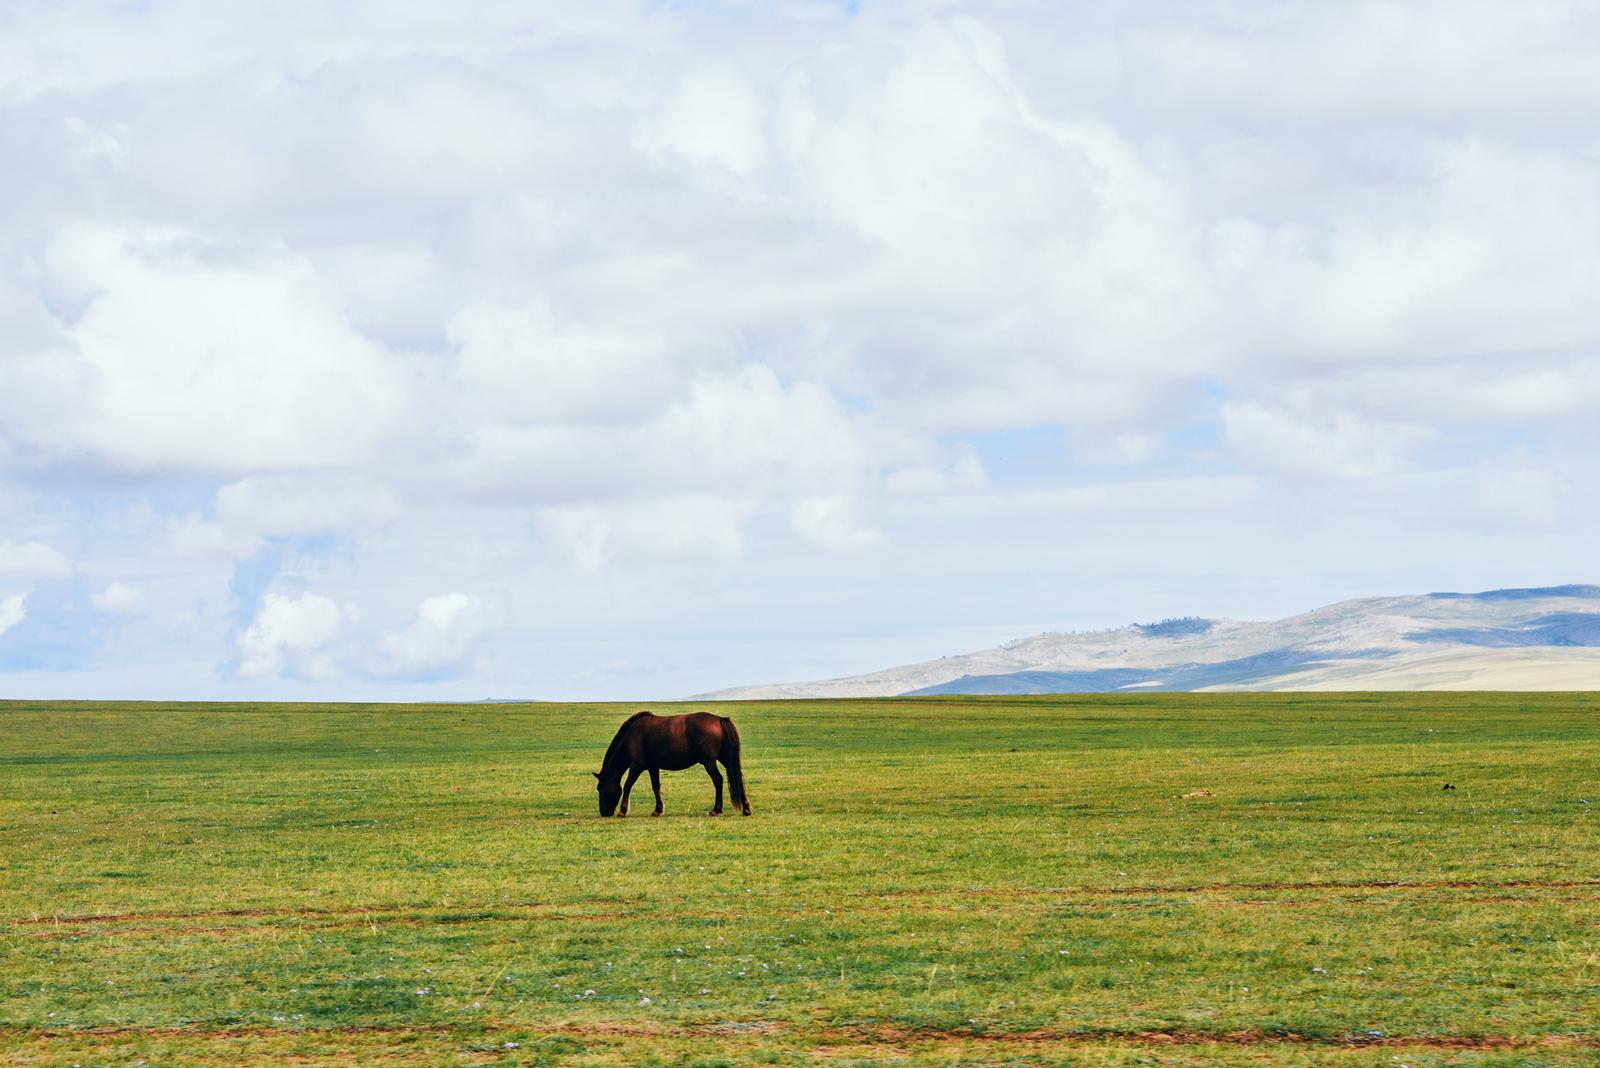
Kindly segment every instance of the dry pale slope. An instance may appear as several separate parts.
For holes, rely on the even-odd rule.
[[[1433,594],[1351,600],[1276,621],[1184,620],[1087,633],[1045,633],[986,650],[836,679],[740,687],[700,696],[718,699],[752,699],[886,696],[947,688],[949,692],[984,693],[1137,689],[1600,689],[1600,586],[1565,586],[1462,594]]]
[[[1546,647],[1511,649],[1445,647],[1436,652],[1405,653],[1383,660],[1336,661],[1309,670],[1287,674],[1258,684],[1238,684],[1206,688],[1216,690],[1330,691],[1389,690],[1492,691],[1600,691],[1600,648],[1572,648]]]

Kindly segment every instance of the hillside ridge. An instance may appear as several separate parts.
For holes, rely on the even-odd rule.
[[[1471,689],[1550,690],[1600,690],[1600,585],[1566,585],[1350,599],[1277,620],[1261,622],[1187,616],[1090,632],[1044,632],[987,649],[833,679],[736,687],[697,696],[702,699],[869,697],[949,693],[986,694],[1160,690]]]

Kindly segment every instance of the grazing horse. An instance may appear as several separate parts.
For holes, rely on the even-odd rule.
[[[629,795],[638,777],[648,770],[655,799],[654,817],[663,813],[659,772],[682,770],[698,764],[704,767],[715,785],[715,805],[708,815],[721,815],[723,804],[723,778],[716,765],[719,760],[727,768],[731,799],[747,817],[751,813],[742,776],[739,735],[730,719],[703,712],[659,717],[648,711],[640,711],[623,723],[606,751],[601,770],[596,775],[600,816],[627,816],[629,809]]]

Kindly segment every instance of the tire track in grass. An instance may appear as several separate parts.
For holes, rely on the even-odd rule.
[[[887,898],[948,896],[985,897],[1075,896],[1098,897],[1173,895],[1226,892],[1281,892],[1335,890],[1469,890],[1564,889],[1600,887],[1600,878],[1560,880],[1367,880],[1159,885],[1155,884],[1120,887],[1051,887],[1033,888],[977,887],[949,890],[904,890],[883,892],[875,896]]]
[[[407,928],[544,922],[549,923],[602,923],[648,919],[653,914],[645,912],[566,913],[533,911],[518,913],[480,913],[425,915],[368,912],[359,914],[363,919],[334,919],[324,922],[292,913],[281,917],[265,912],[256,917],[271,920],[308,920],[302,923],[273,922],[214,925],[141,923],[134,921],[123,923],[74,924],[65,920],[20,931],[19,937],[34,939],[77,938],[99,934],[123,936],[197,936],[238,937],[266,931],[340,931],[382,926]],[[925,913],[952,915],[975,912],[975,907],[911,901],[898,905],[834,905],[825,907],[834,915],[851,915]],[[1491,893],[1451,897],[1451,903],[1525,905],[1559,902],[1595,902],[1595,894],[1542,894],[1531,896]],[[1214,898],[1203,900],[1202,907],[1214,909],[1315,909],[1329,906],[1324,899]],[[691,914],[678,911],[679,918],[714,919],[737,919],[746,914],[735,911],[700,910]],[[1167,900],[1125,902],[1128,908],[1153,908],[1172,904]],[[817,912],[818,907],[790,910],[791,916]],[[1022,907],[1018,904],[1009,907],[1013,912]]]
[[[283,1038],[313,1038],[330,1037],[407,1039],[428,1036],[446,1036],[466,1041],[528,1036],[617,1037],[650,1039],[729,1038],[757,1039],[785,1033],[787,1025],[770,1021],[739,1021],[677,1027],[600,1022],[568,1022],[515,1024],[463,1028],[450,1025],[343,1025],[296,1027],[207,1027],[160,1025],[147,1026],[33,1027],[0,1024],[0,1036],[30,1037],[48,1041],[185,1039],[205,1042]]]
[[[446,1025],[350,1026],[291,1028],[132,1026],[73,1028],[35,1028],[11,1025],[0,1026],[0,1034],[49,1041],[183,1039],[204,1042],[282,1038],[397,1038],[443,1036],[465,1041],[533,1036],[610,1037],[673,1039],[711,1038],[752,1040],[778,1037],[800,1048],[842,1043],[871,1046],[901,1046],[912,1043],[1041,1046],[1122,1045],[1140,1047],[1184,1046],[1369,1048],[1468,1051],[1548,1049],[1600,1049],[1600,1035],[1568,1033],[1524,1036],[1490,1033],[1451,1035],[1306,1034],[1250,1029],[1211,1031],[1188,1029],[1039,1029],[1019,1032],[919,1029],[885,1025],[862,1025],[849,1027],[795,1028],[775,1021],[733,1021],[675,1026],[640,1025],[606,1022],[567,1022],[463,1028]]]
[[[361,918],[384,919],[388,922],[408,918],[425,919],[431,922],[460,923],[503,918],[514,919],[529,918],[524,915],[504,917],[505,911],[514,910],[533,916],[546,915],[553,919],[628,918],[637,914],[625,912],[593,913],[559,912],[564,906],[546,902],[501,902],[496,904],[460,906],[448,911],[439,911],[441,906],[417,903],[380,906],[358,905],[323,908],[237,908],[187,911],[159,910],[14,918],[8,922],[14,928],[111,926],[129,924],[148,924],[166,921],[220,920],[229,919],[310,920]],[[241,924],[225,929],[245,929]]]
[[[547,902],[501,902],[434,912],[435,906],[420,904],[315,908],[237,908],[187,911],[158,910],[13,918],[7,922],[12,928],[40,938],[73,933],[96,927],[114,927],[125,933],[204,933],[255,930],[250,924],[173,926],[162,921],[246,920],[309,921],[305,926],[326,929],[358,927],[378,922],[410,926],[531,921],[590,922],[636,919],[650,914],[636,910],[595,912],[561,911],[565,906]],[[1540,899],[1497,896],[1511,890],[1600,890],[1600,878],[1556,880],[1392,880],[1146,885],[1125,887],[997,888],[889,891],[865,896],[885,901],[937,898],[1117,898],[1322,891],[1416,891],[1473,890],[1486,892],[1483,902],[1515,903]],[[830,901],[789,910],[803,913],[826,907],[836,913],[888,910],[884,907]],[[1237,901],[1220,904],[1263,907],[1317,904],[1313,902]],[[697,910],[693,915],[705,917],[744,915],[735,910]],[[931,911],[955,911],[951,906],[913,905],[909,908]]]
[[[1101,1029],[1067,1030],[1039,1029],[1023,1032],[981,1032],[947,1031],[880,1026],[841,1030],[840,1037],[899,1043],[922,1041],[941,1042],[962,1041],[1036,1045],[1120,1044],[1142,1046],[1201,1045],[1240,1046],[1309,1046],[1343,1048],[1395,1048],[1449,1050],[1509,1050],[1535,1048],[1600,1048],[1600,1036],[1577,1034],[1518,1036],[1491,1033],[1468,1035],[1385,1035],[1369,1034],[1319,1035],[1249,1029],[1214,1031],[1183,1029]]]
[[[461,914],[419,915],[400,913],[362,913],[363,919],[335,919],[331,922],[282,923],[211,925],[178,925],[131,922],[127,924],[51,924],[46,929],[25,930],[21,936],[40,939],[83,936],[92,932],[120,935],[188,936],[201,935],[236,936],[269,931],[324,931],[357,930],[370,927],[420,927],[529,922],[604,922],[640,919],[641,913],[583,913],[528,912],[517,914],[471,912]],[[257,918],[295,920],[308,918],[293,914],[283,917],[267,915]]]

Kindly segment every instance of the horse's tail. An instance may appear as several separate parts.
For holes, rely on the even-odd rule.
[[[722,741],[718,758],[728,770],[731,798],[732,802],[743,810],[747,816],[750,812],[742,771],[740,738],[737,729],[729,717],[719,717],[722,728]]]

